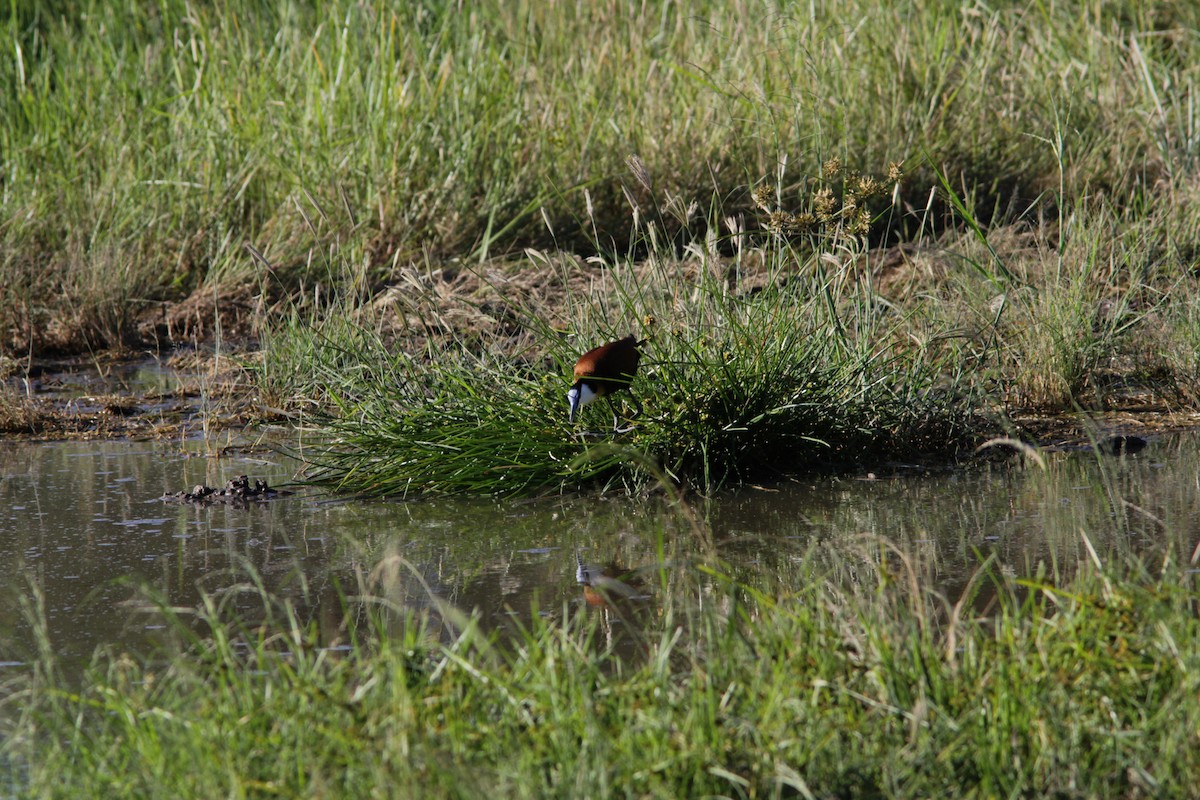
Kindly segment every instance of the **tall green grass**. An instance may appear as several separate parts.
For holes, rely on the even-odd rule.
[[[1008,578],[984,564],[961,598],[941,598],[924,591],[904,559],[883,555],[849,581],[832,580],[811,562],[773,580],[736,583],[713,567],[664,570],[654,602],[660,611],[641,620],[642,656],[621,660],[606,648],[602,615],[566,609],[558,622],[538,615],[507,644],[488,636],[468,620],[454,636],[438,641],[410,611],[387,617],[355,610],[349,652],[330,648],[317,627],[291,605],[263,595],[264,624],[248,624],[227,600],[209,596],[196,611],[204,635],[167,605],[162,610],[178,645],[165,659],[102,652],[78,689],[42,670],[36,679],[8,683],[0,750],[6,785],[19,796],[339,796],[464,797],[484,791],[508,797],[684,796],[791,797],[1190,796],[1195,772],[1198,672],[1195,575],[1170,560],[1154,572],[1130,558],[1080,569],[1074,576]]]
[[[948,3],[885,7],[859,0],[795,7],[768,2],[670,3],[456,4],[309,3],[41,0],[0,8],[0,345],[21,354],[135,343],[150,332],[154,304],[216,289],[268,315],[278,296],[341,280],[326,256],[330,246],[359,241],[352,272],[376,287],[414,259],[483,258],[524,246],[586,248],[596,239],[621,241],[629,232],[622,179],[626,157],[637,153],[653,176],[660,205],[702,202],[713,194],[748,209],[744,188],[788,161],[788,179],[833,155],[865,165],[929,156],[988,223],[1103,199],[1137,216],[1163,203],[1195,215],[1193,198],[1181,196],[1196,160],[1194,105],[1197,12],[1193,5],[1067,2],[963,11]],[[915,215],[900,226],[911,234],[920,224],[934,172],[915,170],[901,192]],[[263,269],[242,246],[253,242],[273,265],[263,304],[249,301],[264,285]],[[1170,225],[1157,234],[1178,239],[1187,228]]]

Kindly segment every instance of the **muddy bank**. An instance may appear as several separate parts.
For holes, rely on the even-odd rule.
[[[280,310],[245,288],[198,292],[178,303],[159,303],[143,312],[132,345],[110,353],[62,358],[0,355],[0,437],[12,439],[186,438],[274,423],[288,425],[297,409],[310,407],[310,398],[264,397],[256,371],[262,359],[255,333],[269,329]],[[577,255],[529,251],[524,258],[471,267],[398,266],[390,284],[379,287],[351,316],[382,334],[395,351],[428,352],[449,341],[473,341],[504,352],[531,369],[550,369],[523,315],[533,315],[565,336],[575,325],[567,312],[569,296],[613,291],[611,270]],[[1151,436],[1200,426],[1200,413],[1187,410],[1192,404],[1172,380],[1148,380],[1136,358],[1115,356],[1091,367],[1084,396],[1075,398],[1089,409],[1078,413],[1045,413],[1018,389],[1011,389],[979,417],[988,426],[977,431],[979,443],[996,436],[1016,437],[1043,447],[1070,448],[1121,435]],[[945,290],[953,248],[945,244],[924,246],[905,244],[876,250],[847,264],[884,299],[900,307]],[[732,298],[749,299],[789,277],[772,273],[759,251],[750,249],[741,258],[683,259],[665,265],[629,264],[632,271],[666,270],[677,285],[696,285],[703,270],[714,271]],[[1028,231],[994,234],[1007,253],[1036,247]],[[520,298],[520,310],[514,309],[512,298]]]
[[[18,369],[10,362],[8,372],[0,386],[0,437],[14,440],[109,439],[113,438],[170,440],[204,436],[287,419],[283,412],[267,407],[261,400],[248,371],[258,355],[249,351],[219,354],[194,349],[167,357],[139,356],[57,359],[20,364]]]
[[[263,400],[250,372],[261,354],[245,349],[220,355],[193,349],[164,359],[152,357],[130,358],[68,359],[38,362],[25,372],[7,375],[0,389],[0,438],[10,440],[77,440],[102,439],[163,440],[209,437],[225,432],[242,432],[260,426],[288,426],[295,417]],[[1200,429],[1200,413],[1168,410],[1149,398],[1130,394],[1123,408],[1067,414],[1041,414],[1031,411],[1011,413],[1007,422],[977,433],[981,443],[993,437],[1014,437],[1048,450],[1086,449],[1097,444],[1115,456],[1135,449],[1105,444],[1115,436],[1149,439],[1175,432]]]

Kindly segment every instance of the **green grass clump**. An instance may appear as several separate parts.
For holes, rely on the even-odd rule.
[[[326,397],[327,411],[319,418],[328,440],[305,451],[312,481],[344,491],[375,495],[446,493],[534,493],[616,482],[632,487],[654,476],[711,488],[728,481],[765,474],[953,453],[968,441],[966,399],[938,383],[945,371],[940,355],[904,343],[896,331],[904,321],[876,303],[867,279],[857,269],[861,240],[854,236],[789,239],[765,229],[752,256],[759,265],[752,285],[740,275],[739,261],[696,248],[682,258],[661,247],[635,266],[627,257],[595,258],[589,286],[580,290],[579,265],[567,261],[557,276],[567,295],[558,312],[574,334],[565,336],[541,317],[541,310],[512,299],[518,289],[495,286],[523,339],[516,358],[510,336],[464,338],[447,322],[444,336],[431,337],[423,353],[388,352],[383,337],[335,312],[317,332],[295,325],[269,344],[264,376],[301,395]],[[619,392],[612,401],[632,431],[614,435],[609,404],[601,400],[584,409],[576,426],[568,425],[565,397],[576,357],[585,350],[632,332],[645,341],[641,368],[631,387],[644,412],[632,418],[635,403]],[[406,316],[405,308],[436,306],[436,298],[410,298],[395,315]]]
[[[348,654],[326,648],[316,626],[288,604],[263,597],[265,623],[249,627],[230,602],[208,598],[197,611],[203,637],[164,607],[181,648],[164,662],[102,652],[79,689],[69,688],[49,668],[10,690],[0,755],[6,787],[23,796],[372,796],[638,797],[1190,796],[1200,758],[1193,744],[1200,682],[1195,575],[1170,564],[1157,576],[1126,562],[1052,584],[980,573],[957,604],[929,595],[881,563],[873,579],[842,584],[810,570],[780,578],[771,592],[729,582],[717,572],[674,571],[662,581],[661,613],[647,619],[641,658],[622,662],[605,648],[601,615],[576,612],[551,623],[535,613],[529,627],[507,644],[486,636],[470,621],[439,644],[410,613],[359,628]],[[970,611],[989,597],[986,617]]]

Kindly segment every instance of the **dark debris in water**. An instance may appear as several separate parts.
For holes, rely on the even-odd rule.
[[[194,486],[192,490],[163,494],[163,501],[192,503],[205,505],[220,502],[236,504],[247,504],[251,501],[260,502],[291,494],[291,492],[270,488],[265,480],[255,479],[252,485],[248,476],[242,475],[228,481],[225,487],[219,489],[200,484]]]
[[[1137,453],[1146,447],[1147,441],[1144,437],[1133,435],[1119,435],[1110,437],[1099,443],[1097,447],[1102,454],[1115,456]]]

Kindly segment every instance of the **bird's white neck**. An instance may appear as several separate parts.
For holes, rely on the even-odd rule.
[[[574,394],[578,394],[578,406],[581,407],[587,405],[597,397],[596,393],[588,383],[584,382],[579,384],[578,389],[574,388],[571,389],[569,395]]]

